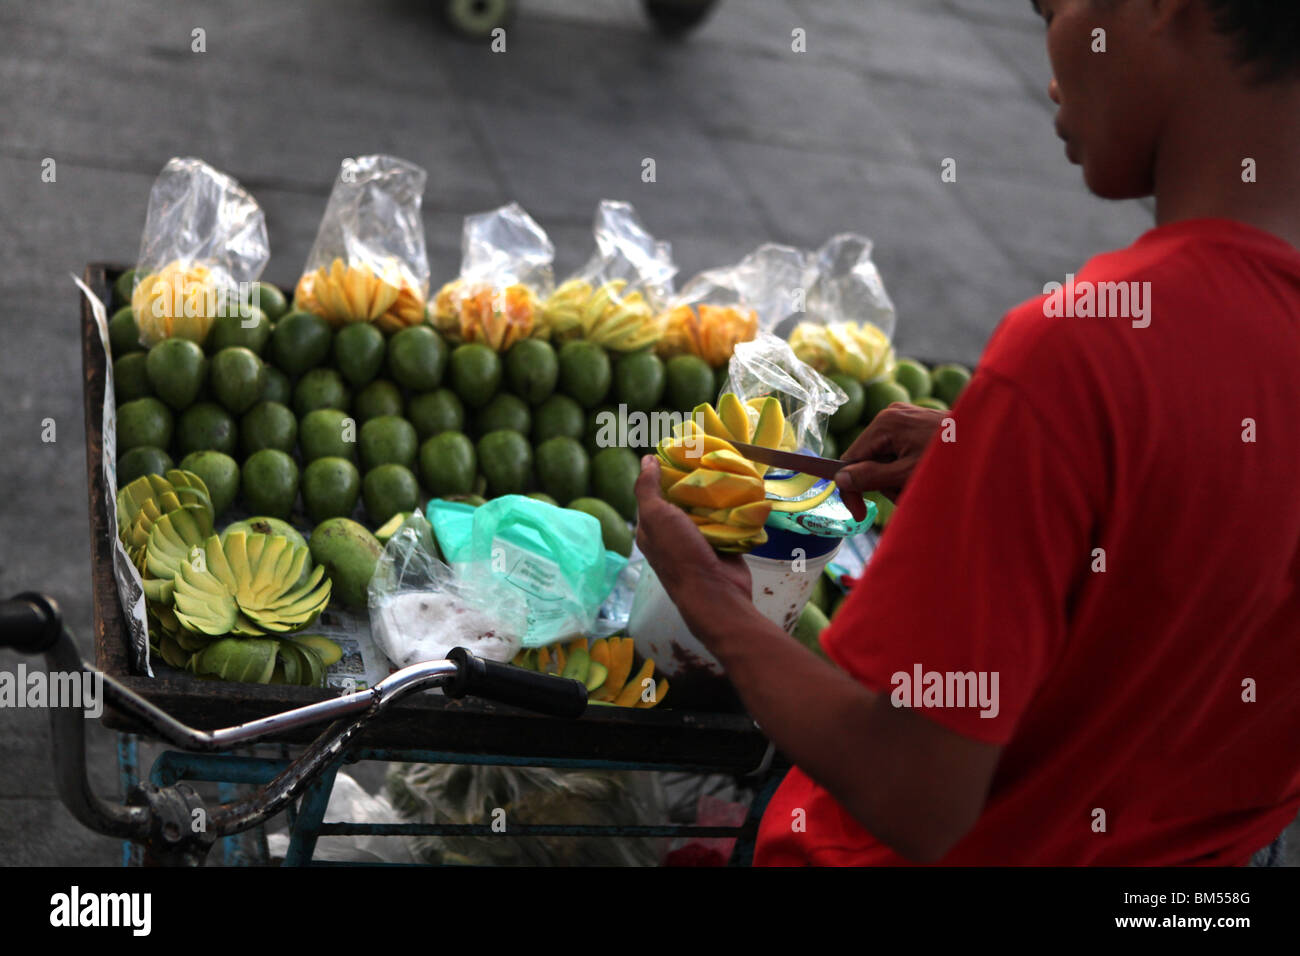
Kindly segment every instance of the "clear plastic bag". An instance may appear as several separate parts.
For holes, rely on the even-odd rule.
[[[504,834],[420,837],[415,850],[425,862],[443,864],[555,866],[559,865],[654,866],[661,861],[669,840],[662,838],[545,836],[537,837],[509,837],[512,827],[531,824],[628,826],[662,822],[666,819],[665,801],[657,773],[612,771],[565,771],[543,768],[449,764],[444,765],[394,764],[388,780],[388,793],[393,804],[408,821],[430,824],[473,824],[504,827]]]
[[[389,539],[377,563],[368,590],[371,631],[377,645],[398,668],[445,657],[448,650],[459,645],[484,658],[501,662],[510,661],[519,650],[527,623],[527,610],[521,597],[494,579],[488,566],[466,561],[454,569],[439,560],[434,549],[432,530],[424,516],[416,513]]]
[[[793,446],[803,453],[822,454],[828,419],[847,398],[843,390],[797,357],[788,342],[768,333],[760,333],[754,340],[738,344],[730,360],[727,378],[722,391],[736,393],[751,420],[751,427],[757,423],[757,412],[751,403],[752,399],[773,396],[780,402],[788,428],[793,431]]]
[[[135,310],[142,344],[151,345],[168,337],[182,337],[203,345],[214,319],[236,303],[245,306],[253,300],[251,284],[259,278],[270,256],[263,212],[256,201],[234,179],[196,158],[171,158],[153,183],[136,267],[131,303]]]
[[[630,203],[602,199],[592,225],[597,249],[583,268],[556,288],[543,307],[543,318],[552,338],[558,341],[580,338],[593,341],[614,352],[634,351],[657,342],[661,334],[663,310],[672,292],[672,281],[675,274],[670,242],[657,240],[645,230]]]
[[[344,160],[295,293],[294,307],[319,314],[336,327],[352,322],[372,322],[387,334],[424,322],[430,274],[420,210],[427,173],[420,167],[390,155],[373,155]]]
[[[738,343],[752,340],[760,330],[774,328],[798,308],[806,269],[804,253],[789,246],[765,244],[733,266],[708,270],[697,275],[677,293],[663,317],[663,330],[658,351],[666,357],[682,354],[696,354],[715,368],[726,364]]]
[[[833,237],[807,259],[806,315],[788,317],[772,329],[787,337],[797,356],[824,374],[844,373],[863,383],[883,378],[891,373],[896,360],[891,343],[896,324],[895,309],[871,256],[872,242],[864,237],[846,233]]]
[[[429,306],[434,326],[452,342],[480,342],[502,353],[520,339],[548,336],[548,329],[541,317],[541,304],[552,292],[554,247],[542,228],[515,202],[489,212],[466,216],[462,236],[462,262],[459,277],[443,285]]]

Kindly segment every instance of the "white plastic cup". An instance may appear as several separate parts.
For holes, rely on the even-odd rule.
[[[725,709],[735,709],[738,703],[718,661],[691,632],[651,567],[647,563],[641,571],[626,629],[640,655],[654,660],[656,676],[665,676],[670,683],[669,698],[674,706],[709,708],[714,702]],[[785,535],[795,543],[777,548],[780,558],[748,553],[743,557],[751,573],[753,602],[761,614],[791,633],[820,575],[843,543],[838,539],[821,539],[800,535]],[[801,544],[800,552],[815,550],[815,545],[828,544],[830,549],[813,556],[792,551]]]

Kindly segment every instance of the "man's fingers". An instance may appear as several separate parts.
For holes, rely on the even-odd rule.
[[[849,447],[840,455],[843,460],[852,462],[885,457],[892,457],[897,449],[896,434],[899,423],[899,414],[892,404],[878,413]]]
[[[903,486],[915,465],[915,459],[910,457],[888,462],[860,461],[846,466],[836,474],[835,481],[841,493],[841,497],[847,504],[849,499],[869,491],[882,491],[895,489]]]

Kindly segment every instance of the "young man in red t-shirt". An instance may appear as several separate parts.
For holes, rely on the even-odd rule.
[[[684,514],[660,497],[658,465],[647,457],[640,477],[638,542],[691,629],[719,657],[750,714],[795,765],[763,817],[758,863],[1137,864],[1242,864],[1280,833],[1300,810],[1300,394],[1300,99],[1300,7],[1257,0],[1037,0],[1046,24],[1058,131],[1092,191],[1108,199],[1155,195],[1157,226],[1126,249],[1099,255],[1049,293],[1008,313],[951,416],[898,405],[881,414],[849,450],[838,481],[847,504],[860,510],[855,491],[907,488],[880,548],[822,641],[836,668],[819,659],[754,611],[744,562],[717,557]],[[1107,53],[1093,52],[1098,29],[1105,31]]]

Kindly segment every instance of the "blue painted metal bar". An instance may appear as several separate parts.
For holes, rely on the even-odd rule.
[[[120,785],[124,800],[139,783],[139,768],[138,737],[133,734],[118,733],[117,738],[117,756]],[[129,840],[123,840],[122,867],[139,866],[141,861],[141,850]]]
[[[246,757],[227,754],[196,754],[179,751],[164,751],[155,761],[149,779],[158,786],[168,786],[182,780],[188,780],[265,785],[287,767],[290,761],[268,758]]]
[[[341,759],[334,762],[309,784],[301,799],[297,818],[290,834],[290,842],[283,866],[290,867],[310,865],[330,795],[332,791],[337,773],[343,763]]]

